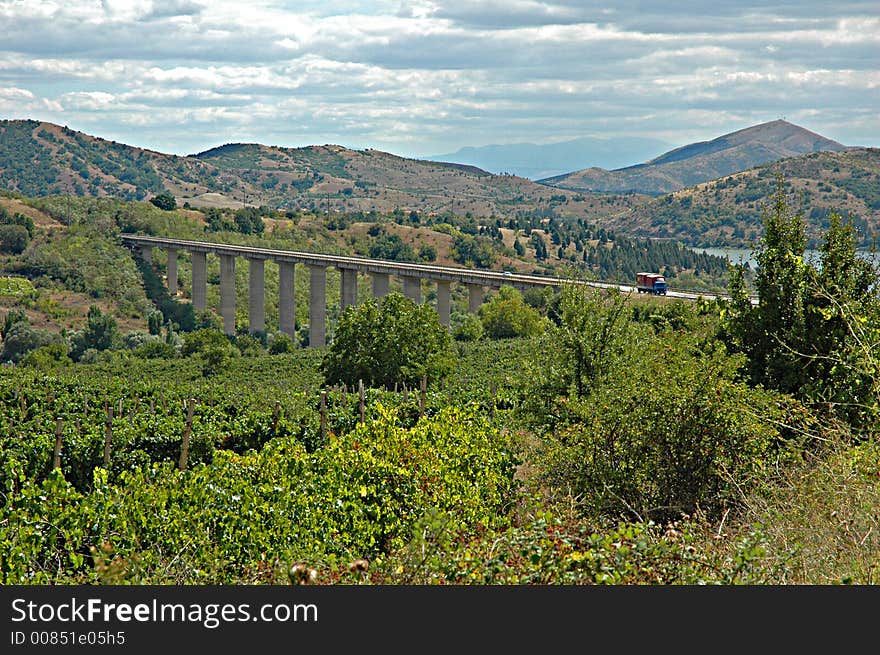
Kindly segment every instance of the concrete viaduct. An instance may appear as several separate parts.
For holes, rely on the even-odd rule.
[[[275,261],[279,268],[279,329],[290,336],[294,336],[294,277],[296,264],[304,264],[309,270],[309,345],[323,347],[326,343],[326,269],[333,266],[341,272],[341,309],[357,304],[357,274],[362,273],[371,275],[373,296],[378,299],[389,293],[389,281],[391,274],[402,278],[404,296],[421,303],[421,281],[426,278],[436,284],[437,311],[442,324],[450,326],[450,286],[452,282],[464,284],[469,291],[469,311],[476,312],[482,303],[484,287],[497,288],[503,285],[524,289],[531,287],[557,287],[572,282],[566,279],[471,269],[272,249],[129,234],[121,234],[122,241],[145,261],[152,262],[152,249],[161,247],[167,254],[167,284],[171,294],[178,291],[177,258],[179,250],[189,251],[192,261],[192,302],[195,310],[206,309],[207,271],[207,257],[209,253],[220,258],[220,306],[225,334],[235,334],[235,260],[243,256],[249,264],[249,299],[248,314],[249,332],[254,333],[265,331],[265,290],[264,267],[266,259]],[[595,282],[580,282],[595,287],[615,287],[628,292],[633,287]],[[711,294],[670,293],[685,298],[703,296],[711,299]]]

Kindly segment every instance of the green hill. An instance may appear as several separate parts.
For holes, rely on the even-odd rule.
[[[227,144],[189,157],[170,155],[109,141],[56,125],[30,120],[0,121],[0,188],[32,196],[67,194],[98,197],[110,196],[128,200],[145,200],[166,190],[191,207],[237,207],[266,205],[273,208],[347,212],[386,212],[398,209],[489,216],[556,210],[592,220],[631,207],[642,198],[630,196],[607,196],[581,193],[567,194],[521,177],[491,174],[471,166],[409,159],[374,150],[353,150],[333,145],[285,148],[254,144]]]
[[[761,233],[761,212],[766,199],[771,198],[777,173],[781,173],[794,207],[802,209],[808,224],[808,236],[814,241],[828,225],[828,214],[834,210],[850,219],[859,228],[862,246],[869,246],[880,231],[880,149],[867,148],[833,152],[812,153],[768,164],[668,194],[606,220],[605,226],[631,235],[675,239],[700,247],[751,247]]]

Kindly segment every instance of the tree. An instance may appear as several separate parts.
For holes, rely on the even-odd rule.
[[[438,315],[430,305],[416,303],[400,294],[392,293],[381,299],[381,307],[374,297],[355,307],[348,307],[342,314],[336,326],[335,336],[322,361],[321,368],[327,384],[343,383],[355,386],[361,379],[367,385],[391,388],[397,383],[415,385],[425,376],[431,379],[443,378],[451,369],[453,358],[452,339],[447,329],[440,324]]]
[[[863,325],[876,325],[880,305],[874,284],[879,274],[872,263],[858,256],[856,250],[858,239],[853,223],[844,223],[839,213],[833,212],[829,215],[830,224],[820,247],[820,264],[818,269],[810,268],[811,278],[804,298],[805,336],[803,351],[807,375],[800,393],[811,401],[825,404],[833,412],[853,425],[863,424],[878,408],[876,365],[870,342],[876,343],[876,332],[873,339],[862,330]]]
[[[461,323],[453,330],[453,338],[457,341],[476,341],[480,339],[484,336],[484,330],[481,320],[474,314],[468,313]]]
[[[485,333],[489,338],[496,339],[518,337],[533,337],[544,331],[544,322],[539,312],[525,303],[522,294],[513,287],[502,287],[497,295],[480,307],[479,313]]]
[[[880,304],[874,284],[878,274],[873,265],[856,255],[857,236],[852,224],[845,224],[837,213],[830,214],[830,226],[823,239],[818,267],[804,261],[805,239],[802,217],[788,212],[779,177],[773,210],[764,213],[765,234],[756,257],[758,264],[756,280],[758,304],[753,307],[748,298],[742,266],[733,269],[729,286],[732,298],[727,309],[728,317],[721,332],[729,347],[748,355],[747,369],[752,382],[785,392],[814,405],[822,405],[831,413],[855,426],[880,412],[875,352],[880,342],[880,333],[865,326],[873,326],[880,315]]]
[[[421,261],[432,262],[436,260],[437,254],[436,249],[433,245],[429,244],[423,244],[419,249],[418,256]]]
[[[516,255],[522,257],[525,253],[525,249],[521,242],[516,237],[513,244],[513,249]]]
[[[13,325],[17,323],[22,322],[29,325],[29,319],[23,310],[17,309],[11,310],[5,315],[2,328],[0,328],[0,338],[5,339]]]
[[[169,211],[176,209],[177,205],[175,197],[166,191],[164,191],[150,199],[150,202],[155,206],[162,210]]]
[[[802,214],[790,212],[785,198],[783,180],[779,175],[772,209],[765,207],[763,214],[764,233],[755,256],[758,266],[755,282],[759,299],[758,305],[753,308],[745,296],[742,268],[735,272],[731,284],[733,302],[730,325],[731,341],[748,356],[751,381],[785,392],[796,393],[804,383],[803,371],[796,361],[805,341],[806,329],[804,306],[805,291],[810,277],[809,266],[804,260],[806,244],[805,225]]]
[[[5,361],[19,362],[32,351],[64,340],[58,334],[47,331],[32,328],[27,320],[20,320],[13,323],[4,336],[2,353],[0,353],[0,360]]]
[[[20,254],[25,250],[30,240],[29,231],[22,225],[0,224],[0,252],[12,254]]]
[[[204,328],[184,334],[181,356],[193,356],[201,362],[202,374],[206,377],[221,370],[231,358],[240,355],[239,351],[231,342],[229,338],[218,330],[211,328]]]
[[[530,241],[535,250],[535,256],[538,261],[546,260],[548,257],[546,243],[540,234],[536,232],[532,232]]]
[[[116,320],[112,315],[102,313],[99,307],[91,305],[88,312],[86,325],[83,331],[75,334],[71,344],[71,356],[77,361],[87,350],[91,349],[99,352],[120,347],[121,337]]]

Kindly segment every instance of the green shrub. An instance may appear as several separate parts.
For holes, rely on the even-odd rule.
[[[151,340],[144,343],[139,346],[133,351],[135,356],[145,359],[168,359],[176,357],[177,352],[174,346],[163,341]]]
[[[480,307],[479,313],[486,336],[494,339],[535,336],[543,332],[545,325],[540,314],[524,302],[522,295],[519,291],[511,287],[502,287],[498,294],[489,301]]]
[[[768,474],[782,454],[786,434],[778,426],[803,424],[810,419],[805,410],[787,396],[748,387],[737,379],[744,358],[729,356],[722,347],[697,347],[692,342],[667,336],[641,346],[642,356],[617,369],[583,399],[561,398],[546,410],[548,414],[568,413],[565,421],[545,436],[540,478],[553,488],[570,492],[582,499],[582,506],[589,515],[627,516],[640,520],[668,521],[700,510],[710,517],[716,517]]]
[[[294,352],[295,346],[293,339],[287,334],[279,332],[275,334],[269,344],[269,353],[273,355],[289,353]]]
[[[451,368],[454,356],[452,340],[446,327],[440,324],[438,314],[427,304],[418,304],[400,294],[392,293],[381,299],[381,308],[373,297],[357,306],[346,308],[338,321],[333,341],[325,355],[321,368],[327,384],[343,383],[354,386],[360,380],[369,385],[390,388],[397,384],[416,385],[424,375],[434,380],[444,377]]]
[[[30,240],[30,236],[26,228],[20,225],[0,224],[0,252],[12,254],[20,254],[26,249]]]
[[[482,321],[475,314],[468,314],[462,321],[453,331],[453,336],[456,341],[476,341],[480,339],[484,336],[484,330]]]

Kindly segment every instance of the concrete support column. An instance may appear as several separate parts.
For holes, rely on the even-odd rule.
[[[191,252],[192,264],[192,299],[193,307],[197,312],[206,309],[207,264],[205,252]]]
[[[353,269],[340,268],[341,278],[341,309],[343,310],[348,307],[357,305],[357,271]]]
[[[144,245],[139,245],[140,256],[143,261],[147,263],[152,263],[152,246]]]
[[[294,262],[278,262],[279,270],[279,330],[284,333],[293,338],[295,330],[295,305],[294,294],[295,266]]]
[[[260,259],[249,259],[249,312],[248,316],[249,324],[249,330],[250,334],[265,332],[265,291],[264,260]]]
[[[178,288],[178,254],[176,249],[166,248],[167,258],[167,284],[169,292],[172,296],[177,294]]]
[[[220,255],[220,307],[225,335],[235,335],[235,256],[231,255]]]
[[[466,284],[469,292],[469,311],[472,313],[477,313],[483,301],[483,287],[478,284]]]
[[[421,279],[416,277],[402,276],[404,295],[417,303],[421,303]]]
[[[309,346],[320,347],[326,345],[326,269],[322,266],[309,266],[310,271],[309,318]]]
[[[390,287],[389,274],[383,273],[371,273],[372,279],[372,283],[373,297],[379,301],[378,304],[381,304],[381,298],[385,296],[389,293]]]
[[[441,324],[448,327],[450,324],[451,305],[450,298],[450,281],[446,280],[437,280],[437,310]]]

